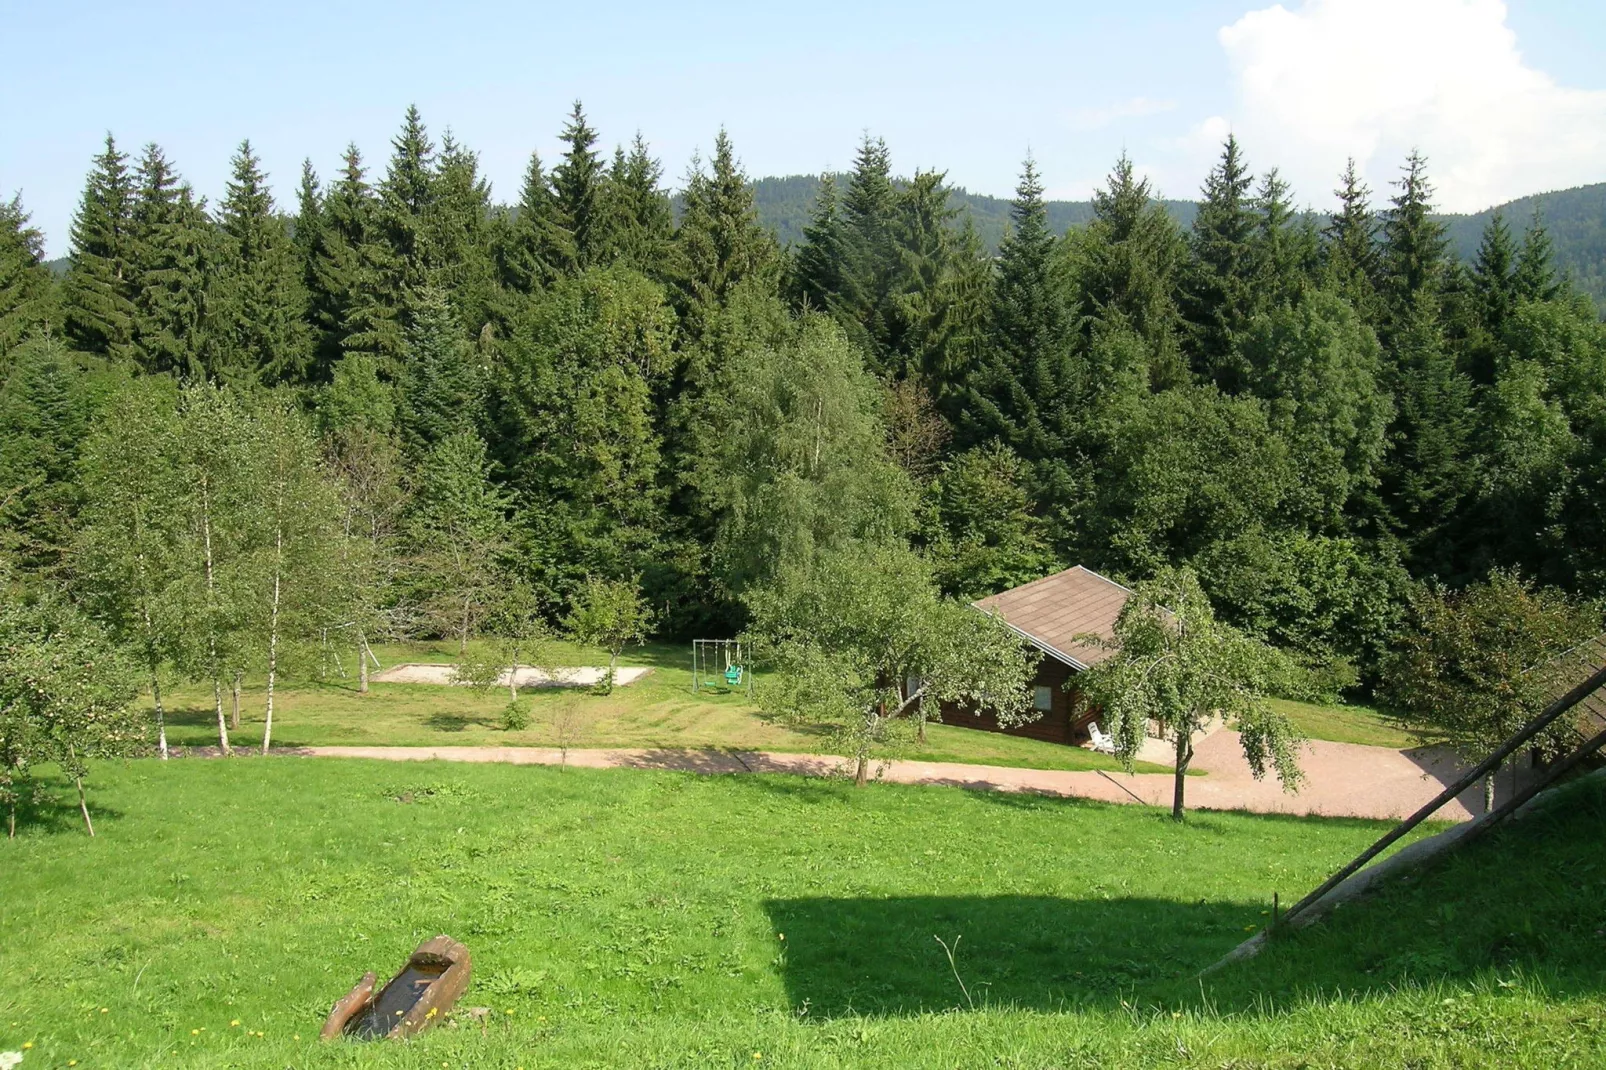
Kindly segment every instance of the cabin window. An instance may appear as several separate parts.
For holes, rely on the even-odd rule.
[[[1045,712],[1051,712],[1053,707],[1053,688],[1046,686],[1035,686],[1034,691],[1034,709]]]

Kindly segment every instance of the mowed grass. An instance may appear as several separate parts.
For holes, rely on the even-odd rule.
[[[1602,805],[1571,807],[1544,844],[1493,843],[1442,879],[1403,890],[1380,911],[1356,909],[1331,930],[1277,943],[1263,958],[1199,982],[1197,973],[1266,921],[1273,891],[1288,903],[1380,833],[1378,823],[1210,813],[1176,825],[1158,810],[934,788],[658,772],[259,758],[136,762],[97,769],[90,786],[100,838],[82,835],[66,789],[0,850],[0,1051],[31,1043],[27,1067],[565,1067],[1549,1067],[1602,1065]],[[491,1008],[487,1022],[439,1029],[409,1044],[314,1041],[327,1007],[369,968],[388,976],[417,943],[442,931],[468,943],[475,973],[464,1005]]]
[[[1328,705],[1291,700],[1271,699],[1269,703],[1273,709],[1286,715],[1310,739],[1402,749],[1407,749],[1423,745],[1423,739],[1417,734],[1404,728],[1377,709],[1363,705]]]
[[[824,732],[791,727],[763,714],[742,688],[719,686],[692,693],[689,651],[677,645],[655,644],[627,652],[621,663],[651,668],[650,674],[603,697],[576,689],[525,689],[520,696],[532,714],[527,730],[503,731],[500,717],[510,698],[505,688],[482,693],[454,685],[373,683],[368,694],[359,694],[349,651],[346,655],[343,678],[331,661],[323,682],[289,676],[276,688],[273,742],[282,746],[345,745],[439,746],[553,746],[552,712],[565,703],[579,704],[588,722],[574,746],[593,747],[710,748],[791,752],[830,752],[830,739]],[[923,760],[1062,770],[1119,769],[1115,759],[1084,749],[947,725],[928,724],[926,744],[910,743],[896,755]],[[216,722],[210,685],[175,688],[168,695],[170,743],[180,746],[216,745]],[[376,650],[386,667],[408,662],[451,663],[458,657],[455,642],[391,644]],[[242,692],[241,746],[260,745],[265,711],[264,681],[251,677]],[[555,661],[563,665],[606,665],[605,653],[565,642],[557,645]],[[1139,762],[1138,771],[1163,772],[1165,767]]]

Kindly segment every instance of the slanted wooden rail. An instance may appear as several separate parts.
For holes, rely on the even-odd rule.
[[[1497,750],[1384,836],[1281,915],[1274,924],[1273,929],[1285,928],[1297,917],[1460,794],[1497,769],[1504,761],[1606,683],[1606,666],[1602,666],[1554,702],[1505,741]],[[1458,841],[1458,846],[1504,819],[1606,744],[1606,731],[1601,731],[1561,760],[1547,767],[1539,778],[1504,804],[1484,817]]]

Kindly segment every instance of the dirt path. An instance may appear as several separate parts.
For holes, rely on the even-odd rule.
[[[1312,740],[1301,759],[1307,782],[1297,795],[1284,794],[1273,777],[1256,782],[1243,758],[1237,732],[1223,729],[1200,741],[1193,765],[1209,774],[1187,780],[1187,802],[1190,808],[1383,819],[1403,818],[1436,795],[1463,768],[1452,755],[1434,748],[1402,750]],[[894,783],[956,786],[976,790],[1037,793],[1169,807],[1173,783],[1171,774],[1135,774],[1095,771],[1052,771],[951,763],[900,760],[884,763],[880,779]],[[567,764],[589,768],[648,768],[709,773],[778,773],[824,777],[842,769],[845,760],[833,756],[749,751],[614,748],[569,750]],[[346,757],[406,761],[446,761],[557,765],[564,759],[557,748],[319,746],[298,749],[292,753],[320,757]],[[1474,788],[1441,810],[1440,819],[1464,820],[1481,811],[1481,789]],[[1501,775],[1501,795],[1510,791],[1510,775]]]

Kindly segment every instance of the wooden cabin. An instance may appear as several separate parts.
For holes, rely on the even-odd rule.
[[[1082,701],[1072,682],[1074,676],[1110,656],[1112,650],[1078,638],[1095,635],[1107,641],[1113,638],[1115,622],[1132,590],[1084,567],[1077,566],[972,603],[980,611],[993,612],[1042,654],[1034,681],[1034,702],[1041,715],[1037,720],[1001,730],[992,711],[966,709],[944,702],[940,716],[944,723],[1010,734],[1070,745],[1080,745],[1089,739],[1088,727],[1098,713]]]

